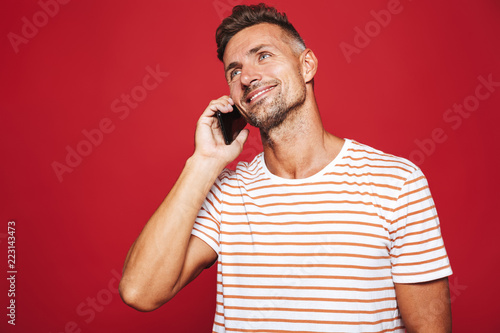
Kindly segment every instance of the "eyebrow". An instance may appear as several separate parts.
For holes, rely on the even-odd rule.
[[[255,54],[261,50],[262,48],[270,46],[271,45],[265,44],[260,44],[249,50],[245,55],[245,56],[249,56]],[[229,64],[225,70],[225,75],[227,79],[227,73],[232,69],[240,65],[240,63],[238,62],[233,62]]]

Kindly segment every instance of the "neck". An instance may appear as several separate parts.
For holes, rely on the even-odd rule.
[[[292,179],[305,178],[313,175],[321,170],[334,159],[341,150],[344,140],[334,136],[326,131],[323,126],[315,98],[313,92],[308,92],[310,94],[303,105],[289,114],[289,115],[281,125],[265,133],[261,131],[261,135],[263,144],[265,161],[266,165],[270,172],[279,177]]]

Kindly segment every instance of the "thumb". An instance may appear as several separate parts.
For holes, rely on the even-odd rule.
[[[248,138],[249,134],[249,130],[248,129],[244,129],[240,131],[240,132],[232,143],[232,145],[239,145],[242,151],[244,144]]]

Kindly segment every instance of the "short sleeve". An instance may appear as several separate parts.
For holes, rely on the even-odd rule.
[[[394,283],[414,283],[435,280],[452,274],[451,268],[442,237],[438,215],[426,179],[421,170],[417,168],[406,181],[396,202],[390,226],[392,275]]]
[[[209,245],[217,254],[219,254],[220,246],[220,227],[222,203],[222,186],[224,180],[223,173],[218,178],[210,190],[197,215],[191,234],[199,238]]]

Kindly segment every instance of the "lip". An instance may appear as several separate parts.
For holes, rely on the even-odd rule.
[[[249,104],[250,104],[255,101],[262,96],[276,87],[276,85],[268,85],[270,86],[265,86],[257,89],[248,94],[246,98],[246,103]]]

